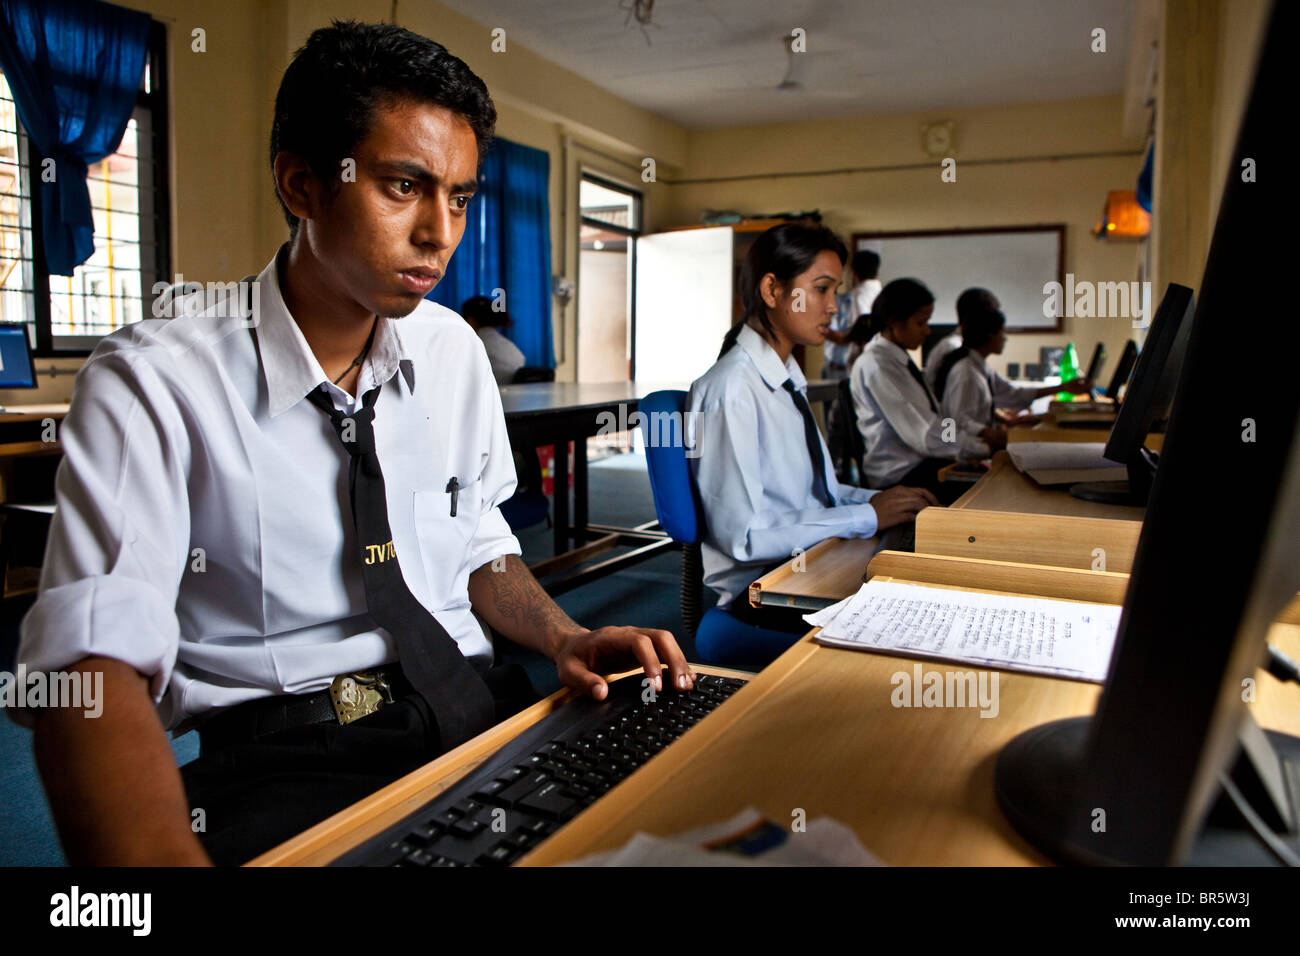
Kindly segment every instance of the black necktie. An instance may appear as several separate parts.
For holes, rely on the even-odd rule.
[[[309,400],[327,414],[350,457],[349,490],[360,555],[368,611],[375,622],[393,636],[404,676],[427,703],[436,720],[440,744],[446,751],[494,725],[495,707],[492,693],[436,618],[414,596],[405,584],[394,548],[387,511],[384,480],[376,451],[373,425],[374,405],[381,388],[373,388],[363,396],[363,407],[348,415],[336,410],[323,384],[308,394]]]
[[[813,466],[813,493],[827,507],[835,507],[835,502],[829,491],[825,469],[825,464],[818,431],[808,403],[802,394],[796,389],[792,380],[788,379],[782,385],[791,396],[793,401],[803,418],[805,440]]]
[[[919,384],[926,396],[931,411],[937,413],[938,410],[933,396],[921,372],[908,356],[908,371],[912,378]]]

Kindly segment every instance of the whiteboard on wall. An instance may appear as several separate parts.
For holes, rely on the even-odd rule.
[[[919,232],[861,233],[853,235],[854,250],[869,250],[881,255],[879,279],[885,284],[903,276],[920,280],[936,295],[932,325],[956,325],[956,298],[967,288],[982,287],[991,291],[1001,303],[1009,331],[1062,331],[1060,317],[1043,314],[1047,297],[1042,288],[1049,282],[1064,282],[1063,267],[1064,225]]]
[[[636,246],[634,378],[646,382],[690,382],[712,367],[732,320],[732,282],[733,230],[726,226],[659,233],[638,237]]]

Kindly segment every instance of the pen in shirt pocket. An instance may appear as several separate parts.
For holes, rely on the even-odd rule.
[[[450,494],[450,517],[457,517],[457,510],[458,498],[460,487],[457,477],[453,476],[447,483],[446,492]]]

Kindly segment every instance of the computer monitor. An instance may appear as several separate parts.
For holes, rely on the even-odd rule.
[[[1128,481],[1078,483],[1070,488],[1072,495],[1081,499],[1112,504],[1146,505],[1159,456],[1144,447],[1146,438],[1155,423],[1168,417],[1183,363],[1195,299],[1191,289],[1171,282],[1150,326],[1146,344],[1139,356],[1126,395],[1113,424],[1104,452],[1106,459],[1127,465]]]
[[[1300,779],[1300,738],[1259,730],[1246,705],[1263,656],[1267,630],[1300,585],[1300,392],[1286,376],[1258,374],[1258,336],[1241,333],[1234,317],[1276,315],[1285,307],[1286,283],[1242,282],[1242,275],[1288,275],[1290,248],[1260,226],[1275,219],[1286,177],[1241,183],[1241,159],[1249,157],[1261,164],[1286,162],[1275,124],[1290,98],[1289,43],[1298,25],[1294,4],[1276,3],[1221,204],[1158,474],[1138,544],[1109,673],[1095,715],[1039,725],[1012,740],[998,756],[993,779],[999,805],[1016,830],[1045,853],[1062,861],[1143,865],[1293,862],[1300,849],[1296,781]],[[1211,518],[1206,494],[1219,479],[1249,483],[1226,514]],[[1300,354],[1300,323],[1280,322],[1270,326],[1270,348],[1278,355]]]
[[[0,324],[0,388],[36,388],[35,366],[25,325],[19,324]]]
[[[1095,347],[1085,376],[1089,383],[1095,383],[1100,377],[1107,356],[1107,352],[1104,343],[1098,342]]]
[[[1136,343],[1130,339],[1126,343],[1105,394],[1112,401],[1118,402],[1120,390],[1127,383],[1139,353]]]

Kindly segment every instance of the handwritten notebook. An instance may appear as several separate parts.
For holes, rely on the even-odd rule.
[[[1121,607],[1044,599],[975,593],[899,582],[869,581],[853,596],[803,618],[811,625],[822,627],[815,640],[825,645],[907,656],[917,656],[1099,683],[1105,680],[1119,625]]]

